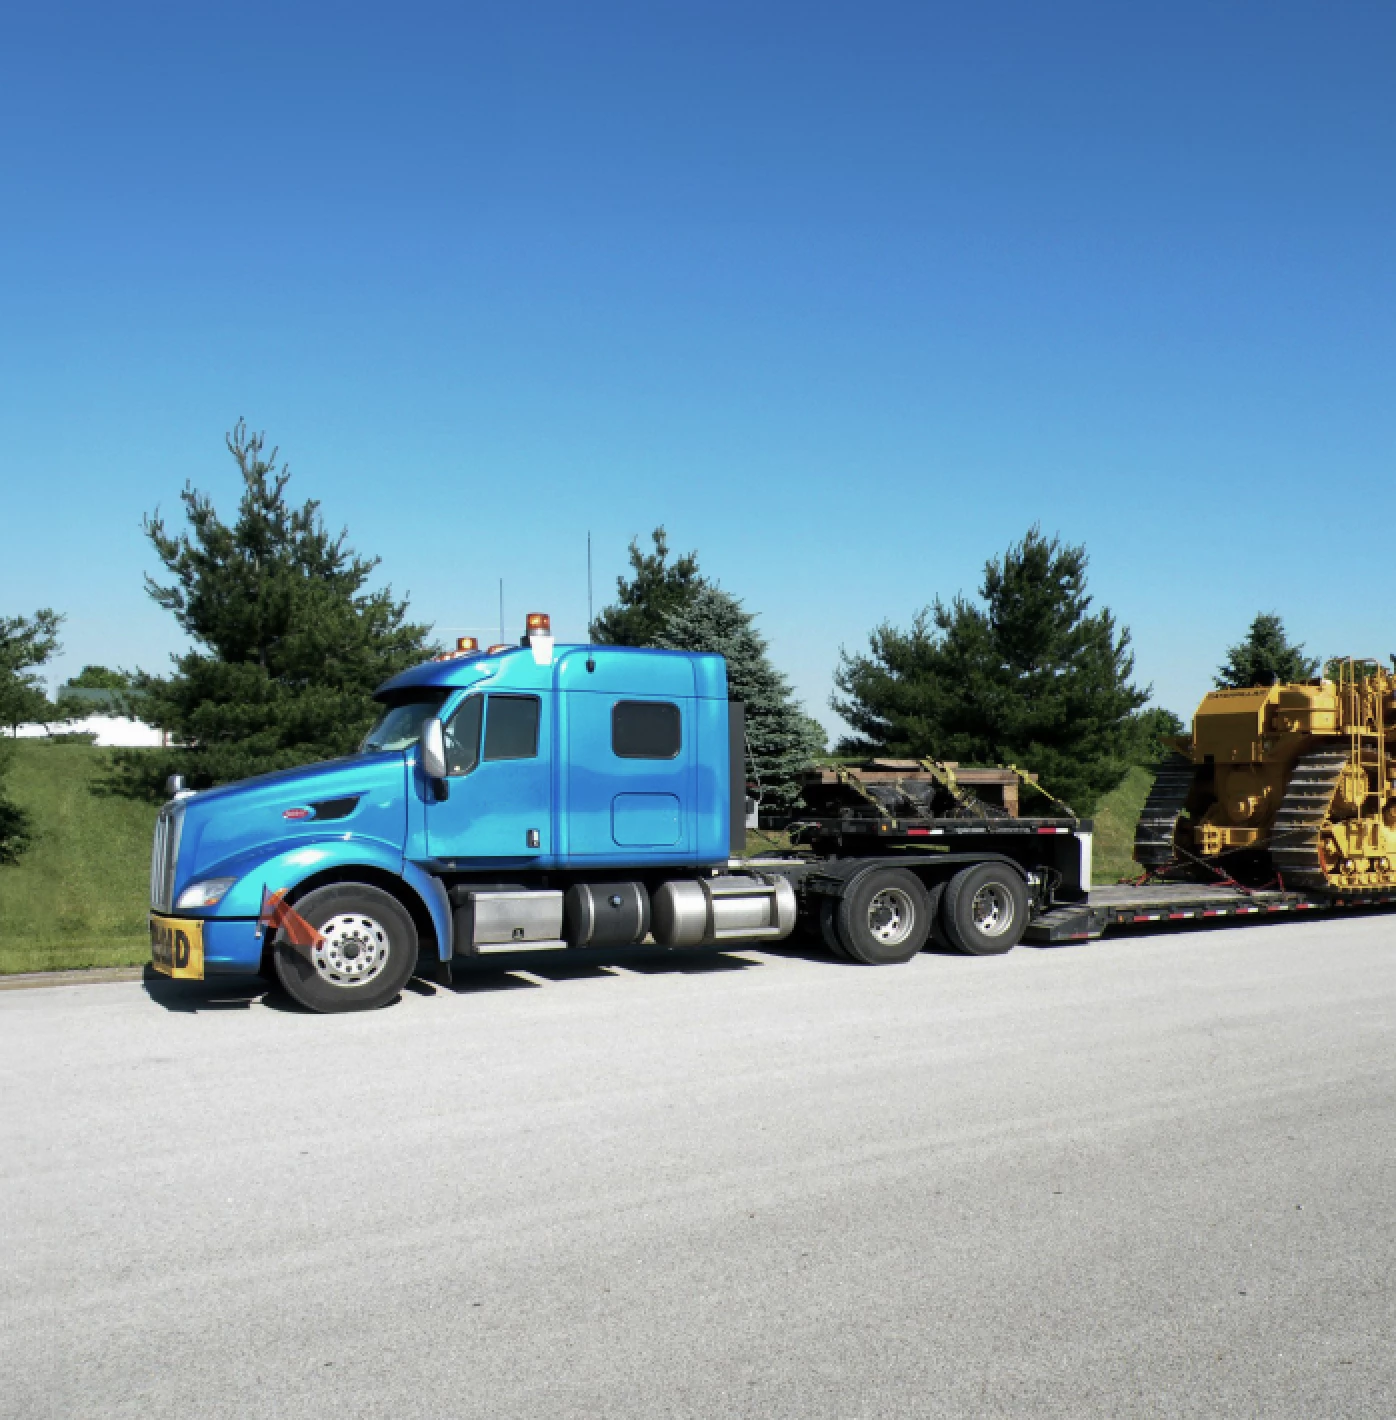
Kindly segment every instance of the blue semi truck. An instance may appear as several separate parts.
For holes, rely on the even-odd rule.
[[[553,643],[547,616],[533,614],[520,645],[479,651],[473,643],[395,676],[375,692],[383,712],[356,755],[191,793],[176,781],[156,823],[151,876],[152,964],[164,974],[193,979],[259,972],[275,977],[304,1008],[326,1012],[377,1007],[394,998],[419,969],[448,975],[454,958],[496,953],[654,944],[674,949],[783,939],[802,926],[845,957],[870,964],[907,961],[933,937],[973,954],[996,954],[1014,947],[1034,920],[1058,920],[1085,902],[1090,882],[1091,824],[1079,820],[841,814],[803,824],[811,851],[747,859],[744,714],[730,695],[720,655]]]

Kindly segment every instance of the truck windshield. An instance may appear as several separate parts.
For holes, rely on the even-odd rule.
[[[424,722],[438,712],[450,692],[442,690],[415,693],[414,697],[389,705],[373,728],[369,732],[360,746],[360,753],[387,750],[404,750],[418,742]]]

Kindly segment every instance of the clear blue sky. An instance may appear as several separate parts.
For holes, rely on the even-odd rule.
[[[1389,4],[614,4],[8,5],[0,18],[0,612],[66,611],[64,676],[89,660],[159,669],[180,638],[144,592],[143,511],[174,508],[186,477],[231,508],[236,489],[221,437],[240,414],[280,444],[300,495],[317,497],[425,620],[490,631],[502,575],[511,636],[528,609],[550,610],[564,638],[585,627],[585,532],[594,534],[598,606],[608,598],[631,536],[660,524],[752,609],[810,709],[824,719],[838,647],[977,582],[983,562],[1034,523],[1090,548],[1094,594],[1134,630],[1139,679],[1185,716],[1253,613],[1273,607],[1315,651],[1396,651],[1396,322],[1396,8]]]

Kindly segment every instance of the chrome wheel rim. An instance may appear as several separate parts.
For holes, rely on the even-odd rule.
[[[312,961],[318,974],[329,983],[341,987],[361,987],[380,975],[387,963],[391,948],[388,932],[377,920],[360,913],[334,915],[319,928],[319,939],[311,950]]]
[[[976,892],[971,905],[972,920],[976,930],[985,936],[992,937],[1002,935],[1012,927],[1015,914],[1015,907],[1012,897],[1004,887],[995,883],[987,883]]]
[[[909,894],[899,888],[884,888],[873,897],[868,908],[868,927],[874,938],[883,945],[896,946],[906,941],[911,934],[915,924],[915,905]]]

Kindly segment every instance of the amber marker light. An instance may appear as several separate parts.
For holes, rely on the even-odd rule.
[[[476,638],[472,637],[458,637],[456,643],[456,651],[462,653],[471,653],[478,651],[478,642]]]
[[[487,654],[494,655],[512,649],[508,644],[495,644],[487,647]]]
[[[541,613],[529,613],[526,619],[527,631],[529,635],[550,635],[550,615]]]

